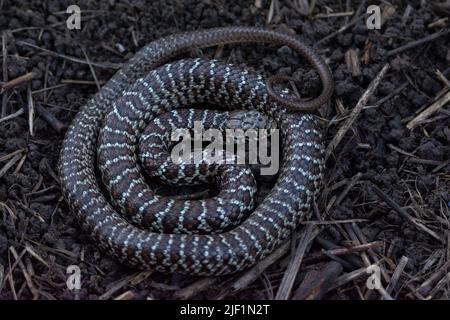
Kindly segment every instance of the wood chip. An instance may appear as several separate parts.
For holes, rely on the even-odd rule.
[[[359,57],[355,49],[349,49],[345,54],[345,60],[348,70],[352,72],[352,77],[357,77],[361,75],[362,74],[361,70]]]
[[[325,155],[325,159],[328,159],[332,151],[335,149],[342,139],[347,131],[349,130],[353,123],[357,118],[363,108],[367,103],[370,97],[371,97],[389,68],[389,64],[385,64],[384,66],[375,78],[361,97],[355,107],[351,112],[349,117],[345,123],[341,127],[338,132],[334,137],[327,147]]]
[[[8,161],[0,170],[0,178],[4,176],[11,167],[18,161],[19,161],[22,156],[20,155],[22,154],[16,154],[13,158]]]
[[[398,204],[390,197],[375,185],[371,185],[376,194],[383,199],[386,203],[388,205],[398,213],[419,229],[425,232],[430,235],[430,236],[443,243],[447,243],[446,242],[442,237],[432,230],[423,224],[417,221],[410,215]]]

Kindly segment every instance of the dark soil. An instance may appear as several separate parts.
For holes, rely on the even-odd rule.
[[[321,219],[332,223],[321,225],[323,230],[308,252],[307,257],[319,253],[331,243],[343,247],[367,242],[382,241],[381,245],[369,252],[343,256],[344,274],[378,261],[385,275],[381,282],[386,289],[403,256],[408,259],[390,296],[400,299],[426,298],[450,299],[449,280],[442,277],[449,271],[450,213],[450,135],[448,106],[444,106],[412,130],[407,128],[407,123],[448,89],[436,70],[450,77],[449,34],[389,57],[389,51],[448,27],[448,17],[450,6],[429,1],[423,8],[420,1],[405,2],[394,2],[390,16],[380,30],[368,30],[363,16],[370,2],[351,1],[348,8],[341,2],[318,0],[312,12],[302,15],[296,1],[273,1],[274,13],[270,12],[271,1],[262,1],[262,7],[257,9],[251,1],[95,1],[80,0],[75,3],[82,9],[82,30],[67,30],[65,9],[75,1],[61,0],[0,0],[0,28],[5,46],[2,56],[3,83],[33,71],[34,79],[2,92],[1,119],[23,108],[24,114],[0,122],[0,299],[90,299],[124,297],[139,299],[159,299],[176,298],[179,290],[197,281],[198,277],[172,276],[128,269],[102,253],[80,228],[61,196],[56,169],[59,151],[65,130],[81,106],[98,90],[94,77],[102,84],[112,76],[117,65],[125,62],[142,46],[154,39],[177,32],[218,26],[239,25],[263,26],[294,33],[318,50],[332,68],[336,84],[335,94],[331,104],[320,111],[326,123],[326,143],[330,142],[344,123],[364,91],[386,63],[390,61],[391,67],[366,106],[328,159],[325,188],[317,204]],[[265,74],[291,74],[300,81],[299,91],[302,96],[318,95],[321,84],[316,74],[287,48],[243,45],[226,46],[221,59],[249,66]],[[221,277],[192,296],[199,299],[269,299],[275,296],[291,255],[286,255],[243,290],[234,293],[229,287],[240,275]],[[325,294],[325,299],[380,299],[379,291],[368,290],[366,284],[367,274],[354,279]],[[293,289],[298,289],[308,271],[323,270],[333,257],[327,256],[302,264]],[[82,286],[80,291],[66,289],[67,265],[79,265],[82,272]],[[27,86],[29,86],[36,109],[34,136],[29,135]],[[360,63],[361,73],[353,75],[344,57],[353,49]],[[355,19],[360,19],[344,31],[318,42]],[[316,15],[352,11],[350,16],[322,17]],[[69,57],[100,63],[91,70],[88,64],[75,62]],[[203,50],[205,56],[214,56],[215,48]],[[58,124],[64,124],[64,129],[58,131]],[[425,282],[438,272],[433,281]]]

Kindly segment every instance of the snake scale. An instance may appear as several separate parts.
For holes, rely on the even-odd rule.
[[[327,102],[334,90],[331,72],[325,63],[315,52],[292,35],[254,27],[226,27],[176,34],[151,42],[134,55],[77,114],[66,134],[60,155],[59,170],[63,194],[83,228],[101,249],[130,266],[164,272],[203,275],[217,275],[233,273],[249,267],[268,255],[291,235],[301,221],[309,216],[312,200],[320,188],[324,164],[320,130],[315,116],[298,111],[310,111]],[[256,110],[274,119],[280,128],[282,161],[277,180],[267,197],[251,211],[253,187],[245,187],[254,183],[245,168],[217,168],[223,190],[218,195],[209,199],[188,201],[159,196],[145,181],[143,169],[138,160],[138,142],[147,125],[165,113],[191,105],[207,105],[216,106],[224,111],[237,109]],[[216,60],[186,59],[169,62],[174,58],[193,49],[225,44],[257,42],[289,46],[316,69],[322,82],[322,91],[319,97],[306,101],[291,100],[275,93],[271,86],[272,78],[267,81],[260,75]],[[196,176],[195,172],[180,168],[183,175]],[[100,170],[103,183],[97,178]]]

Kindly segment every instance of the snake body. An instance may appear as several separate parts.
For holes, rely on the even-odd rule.
[[[205,275],[218,275],[232,273],[249,267],[266,256],[290,236],[301,220],[309,216],[312,200],[319,190],[324,166],[320,131],[315,116],[290,111],[311,110],[327,102],[332,93],[333,83],[330,70],[316,53],[293,36],[279,32],[249,27],[226,27],[178,34],[151,42],[126,63],[79,112],[66,133],[61,152],[59,170],[63,193],[71,209],[75,213],[83,228],[101,248],[125,264],[139,268],[149,268],[164,272]],[[257,110],[275,119],[281,132],[282,162],[277,181],[268,196],[252,211],[253,180],[247,169],[223,167],[216,172],[223,188],[217,197],[195,201],[176,200],[159,196],[146,184],[143,171],[137,160],[137,143],[147,124],[164,113],[193,104],[213,105],[224,110],[242,109]],[[262,42],[289,46],[309,62],[318,72],[323,84],[321,96],[305,102],[285,102],[285,98],[275,96],[267,81],[260,75],[214,60],[189,59],[168,63],[172,58],[193,48],[236,42]],[[95,165],[97,160],[108,195],[96,177]],[[185,173],[190,170],[179,168]]]

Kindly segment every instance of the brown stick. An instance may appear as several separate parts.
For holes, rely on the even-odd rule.
[[[359,227],[356,223],[351,223],[351,227],[352,229],[355,233],[357,237],[362,244],[367,243],[367,239],[360,228]],[[372,248],[368,248],[367,252],[376,264],[380,264],[379,261],[380,261],[378,256]],[[389,277],[387,273],[384,268],[380,268],[383,278],[387,281],[389,281]]]
[[[305,230],[305,232],[302,237],[296,251],[289,264],[286,270],[274,300],[287,300],[291,293],[300,265],[309,245],[314,237],[313,233],[315,226],[311,225],[308,225]]]
[[[402,275],[403,271],[406,266],[409,259],[407,258],[408,257],[402,256],[390,280],[386,289],[387,294],[391,294],[396,287],[401,275]]]
[[[319,236],[314,240],[318,243],[324,248],[328,250],[342,249],[343,247],[337,245],[330,241]],[[359,258],[353,255],[349,255],[345,257],[345,260],[350,263],[355,267],[358,268],[363,266]]]
[[[0,123],[4,121],[6,121],[17,117],[23,114],[24,113],[24,109],[22,108],[20,109],[14,113],[12,114],[10,114],[2,118],[0,118]]]
[[[412,217],[390,197],[375,185],[372,185],[373,189],[377,195],[383,199],[386,203],[388,205],[398,213],[419,229],[429,234],[429,235],[443,243],[445,243],[445,240],[434,232],[424,225],[418,222]]]
[[[2,36],[2,64],[3,82],[7,82],[8,80],[7,56],[7,33],[3,31]],[[2,108],[0,114],[0,118],[1,118],[5,117],[7,112],[6,110],[8,99],[7,95],[3,95],[2,98]]]
[[[344,226],[350,237],[355,243],[360,244],[368,242],[365,237],[360,235],[362,234],[356,224],[352,223],[351,225],[346,225]],[[368,269],[372,264],[366,252],[361,252],[361,258]],[[383,298],[390,300],[392,299],[381,286],[375,288],[380,294]],[[380,267],[381,274],[386,281],[390,280],[388,276],[384,269]],[[377,265],[380,260],[374,254],[369,254],[376,263],[374,264]],[[374,291],[367,291],[365,297],[369,300]],[[370,253],[370,250],[367,251]]]
[[[16,154],[13,158],[8,161],[0,170],[0,179],[17,161],[23,156],[20,154]]]
[[[113,294],[125,286],[129,284],[136,284],[143,281],[144,280],[149,277],[152,273],[151,271],[141,271],[143,272],[138,272],[129,276],[126,277],[120,280],[111,286],[104,294],[99,297],[99,300],[106,300],[110,298]]]
[[[363,108],[378,86],[381,80],[384,76],[389,68],[389,64],[386,64],[371,83],[367,89],[361,97],[355,107],[351,112],[347,120],[341,127],[338,132],[333,139],[329,144],[326,150],[325,157],[327,160],[331,153],[341,141],[345,134],[350,128],[360,113]]]
[[[362,174],[363,173],[359,172],[357,174],[353,176],[348,184],[344,190],[339,196],[334,204],[335,207],[339,206],[339,205],[344,199],[348,193],[356,184],[362,176]]]
[[[93,66],[101,68],[114,69],[120,69],[121,65],[119,64],[105,62],[105,63],[92,62],[88,62],[84,60],[74,57],[69,56],[52,51],[35,45],[24,41],[19,41],[18,40],[17,45],[22,46],[27,46],[36,49],[40,50],[48,54],[74,62],[82,64],[89,64],[89,63]]]
[[[291,241],[287,241],[279,247],[268,256],[262,260],[253,267],[244,273],[231,284],[230,287],[233,291],[238,291],[243,289],[249,286],[253,282],[269,267],[277,261],[287,253],[291,247]],[[305,232],[305,230],[302,231]],[[300,234],[303,235],[303,233]]]
[[[98,90],[99,92],[101,89],[101,87],[98,80],[94,69],[87,54],[87,53],[83,47],[81,47],[81,49],[85,57],[89,67],[94,80]]]
[[[450,82],[447,78],[440,70],[436,70],[436,74],[439,79],[450,89]]]
[[[65,128],[65,125],[60,121],[51,113],[45,108],[41,106],[39,105],[41,104],[37,104],[36,103],[35,108],[37,112],[54,130],[59,133]]]
[[[10,283],[12,290],[16,290],[15,289],[14,286],[13,280],[13,275],[14,271],[18,264],[19,263],[26,252],[25,248],[24,250],[22,250],[18,257],[19,258],[15,258],[15,262],[11,265],[10,263],[9,268],[9,269],[7,273],[5,274],[3,283],[0,283],[0,293],[1,293],[7,281]],[[16,301],[17,299],[17,298],[14,291],[13,294]]]
[[[357,77],[361,75],[361,70],[359,57],[357,53],[354,49],[349,49],[345,54],[345,60],[347,67],[352,73],[352,77]]]
[[[25,266],[22,260],[22,256],[19,256],[19,255],[13,246],[10,246],[9,249],[12,254],[14,258],[18,263],[18,265],[21,270],[23,275],[24,275],[25,281],[33,296],[33,299],[36,300],[39,298],[39,292],[34,285],[32,279]]]
[[[449,272],[440,280],[438,282],[435,287],[431,290],[430,294],[426,298],[426,299],[431,300],[436,294],[442,290],[447,286],[448,286],[448,283],[450,283],[450,272]]]
[[[377,107],[378,107],[393,97],[401,93],[409,84],[408,80],[399,86],[386,96],[382,98],[373,105]]]
[[[35,75],[33,72],[29,72],[5,83],[2,86],[0,93],[17,86],[25,82],[29,81],[33,79]]]
[[[69,84],[84,85],[97,85],[97,83],[102,84],[106,83],[103,81],[95,82],[97,81],[83,80],[66,79],[62,79],[64,80],[61,80],[61,84],[65,85]]]
[[[450,262],[450,231],[448,231],[447,234],[447,243],[446,258],[447,262]]]
[[[418,293],[424,296],[425,296],[431,291],[433,287],[447,272],[450,268],[450,261],[449,261],[444,264],[436,271],[425,281],[421,284],[417,290]]]
[[[379,241],[375,241],[375,242],[366,243],[349,247],[345,247],[328,250],[325,250],[317,254],[313,255],[310,256],[304,259],[305,264],[306,263],[316,262],[319,260],[323,258],[328,254],[339,256],[353,254],[358,252],[363,251],[383,245],[383,242]]]
[[[25,148],[21,148],[23,149],[19,149],[12,152],[8,154],[1,157],[0,158],[0,162],[3,161],[5,161],[11,158],[16,155],[25,151]]]
[[[366,18],[364,14],[362,15],[350,22],[345,25],[339,29],[333,32],[327,36],[318,41],[315,45],[316,46],[332,38],[338,34],[341,33],[350,27],[354,25],[360,21]]]
[[[133,291],[129,290],[119,295],[118,297],[114,298],[114,300],[132,300],[134,299],[136,295]]]
[[[4,279],[5,271],[4,266],[0,264],[0,286],[3,283]]]
[[[363,267],[363,268],[358,269],[348,273],[342,275],[335,279],[333,284],[329,287],[329,291],[336,289],[345,284],[349,282],[357,279],[362,276],[367,275],[367,267]]]
[[[448,90],[447,93],[437,100],[424,110],[417,116],[407,124],[407,128],[411,130],[412,129],[427,119],[433,114],[440,109],[449,102],[450,102],[450,90]]]
[[[450,33],[449,29],[445,30],[441,30],[437,32],[415,41],[413,41],[405,45],[398,48],[392,50],[387,53],[388,58],[389,57],[391,56],[399,53],[416,47],[434,40],[442,36],[446,35]]]
[[[267,257],[254,266],[254,267],[247,271],[234,282],[231,286],[233,291],[237,291],[241,290],[245,288],[259,277],[264,271],[266,269],[278,260],[287,253],[290,247],[290,243],[286,242]]]

